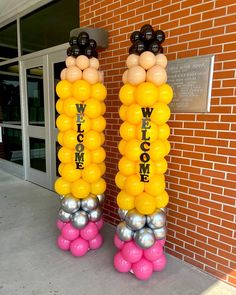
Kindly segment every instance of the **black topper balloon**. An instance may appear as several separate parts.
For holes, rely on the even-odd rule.
[[[165,35],[163,31],[161,30],[157,30],[155,33],[155,40],[157,40],[161,45],[165,40]]]

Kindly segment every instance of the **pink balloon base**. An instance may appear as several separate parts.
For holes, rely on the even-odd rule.
[[[64,251],[70,251],[73,256],[77,257],[81,257],[85,255],[89,250],[94,250],[98,249],[102,246],[103,242],[103,238],[100,233],[100,231],[103,226],[103,221],[102,217],[99,221],[95,222],[89,222],[84,228],[80,230],[76,228],[69,222],[65,223],[59,220],[58,219],[56,223],[59,230],[60,230],[60,234],[57,239],[57,244],[58,248]]]
[[[118,272],[125,273],[129,272],[133,274],[140,280],[148,280],[152,276],[153,272],[158,272],[162,271],[165,267],[167,262],[166,257],[163,250],[165,242],[164,240],[157,240],[155,244],[151,247],[147,249],[143,249],[136,245],[134,241],[125,242],[120,240],[116,234],[114,238],[114,243],[118,250],[114,257],[114,267]]]

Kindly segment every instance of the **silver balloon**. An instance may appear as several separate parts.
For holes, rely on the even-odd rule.
[[[146,221],[146,216],[140,213],[135,209],[131,209],[133,210],[128,211],[125,217],[126,224],[133,230],[138,230],[142,229],[145,225]]]
[[[164,239],[165,238],[167,233],[167,229],[166,226],[163,226],[163,227],[156,229],[153,230],[154,235],[157,240],[162,239]]]
[[[126,224],[123,220],[122,222],[119,223],[117,227],[116,232],[119,238],[123,241],[131,241],[133,237],[134,233]]]
[[[147,215],[147,224],[150,228],[154,229],[163,227],[165,225],[166,221],[166,216],[165,212],[164,212],[160,209],[156,209],[153,214]]]
[[[65,222],[69,222],[71,217],[71,214],[67,212],[66,212],[62,209],[60,209],[58,214],[58,218],[62,221]]]
[[[81,200],[79,199],[77,200],[78,208],[79,210],[81,207]]]
[[[125,220],[125,217],[128,211],[129,210],[124,210],[119,208],[118,210],[118,214],[121,219],[124,220]]]
[[[98,198],[94,195],[90,194],[88,197],[81,200],[81,206],[84,211],[89,212],[97,208],[97,207],[99,203],[99,202]]]
[[[159,209],[163,211],[163,212],[167,213],[167,207],[164,207]]]
[[[89,215],[88,213],[90,221],[96,222],[97,221],[101,218],[103,212],[100,206],[97,207],[97,208],[89,212]]]
[[[97,197],[100,203],[100,204],[104,203],[105,199],[105,194],[98,194]]]
[[[155,237],[152,230],[149,228],[145,227],[140,230],[135,232],[134,239],[137,245],[144,249],[147,249],[154,245],[155,241]]]
[[[78,211],[71,216],[71,221],[73,226],[79,229],[80,229],[84,228],[87,224],[89,222],[87,213],[85,211],[79,210],[81,211]]]
[[[63,199],[61,203],[61,206],[64,211],[68,213],[75,213],[79,208],[77,199],[76,199],[72,197],[67,197]]]

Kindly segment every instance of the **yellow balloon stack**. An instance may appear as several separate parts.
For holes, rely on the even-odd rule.
[[[117,203],[119,207],[119,214],[122,220],[118,226],[114,242],[119,251],[114,258],[114,265],[117,270],[121,272],[126,272],[131,271],[140,279],[145,279],[149,278],[152,272],[156,270],[154,264],[154,258],[150,260],[146,259],[146,251],[152,249],[156,251],[156,241],[163,249],[166,233],[165,221],[166,216],[165,209],[169,201],[169,197],[165,189],[165,179],[164,175],[167,170],[167,162],[165,158],[168,154],[170,150],[170,143],[167,141],[170,134],[170,129],[167,122],[170,117],[170,110],[168,105],[171,101],[173,96],[172,88],[167,83],[167,76],[166,72],[167,60],[166,56],[162,53],[154,54],[151,50],[143,51],[140,55],[135,51],[128,56],[126,61],[127,69],[124,73],[122,79],[124,84],[119,91],[119,97],[122,104],[119,111],[120,118],[123,122],[120,127],[120,132],[121,140],[118,147],[122,156],[118,164],[119,171],[116,176],[115,181],[120,191],[117,197]],[[140,249],[144,252],[140,257],[140,262],[132,258],[131,251],[139,253]],[[165,263],[160,248],[159,251],[160,257],[155,257],[162,260],[162,267]],[[149,269],[146,275],[142,276],[142,267]],[[130,252],[126,252],[129,246]],[[142,266],[146,264],[149,266]]]
[[[60,176],[55,183],[55,190],[62,198],[58,221],[58,228],[62,231],[62,235],[58,241],[59,248],[66,250],[70,250],[74,256],[82,256],[80,251],[77,251],[86,240],[88,245],[84,247],[95,249],[90,243],[95,237],[86,236],[90,229],[92,223],[98,223],[98,231],[102,221],[101,205],[106,187],[105,181],[102,177],[105,172],[106,167],[104,162],[106,155],[103,145],[105,137],[103,132],[106,126],[106,121],[103,116],[105,112],[106,108],[104,101],[107,94],[106,88],[103,84],[103,76],[99,69],[99,61],[95,56],[80,55],[68,56],[65,62],[67,67],[61,71],[61,80],[56,87],[56,92],[59,98],[56,104],[56,109],[59,114],[56,121],[56,125],[59,131],[57,139],[61,147],[58,153],[58,157],[61,162],[58,169]],[[81,40],[88,36],[84,33]],[[78,39],[74,38],[73,42],[78,42]],[[80,244],[78,239],[84,239]],[[64,227],[68,226],[68,231]],[[70,236],[70,232],[75,234]],[[66,243],[70,245],[64,247]],[[96,41],[92,40],[93,45]]]

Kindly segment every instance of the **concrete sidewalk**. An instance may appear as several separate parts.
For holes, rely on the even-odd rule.
[[[74,258],[68,253],[63,252],[57,248],[55,242],[59,232],[56,228],[55,223],[59,206],[59,201],[56,194],[43,188],[17,178],[4,172],[0,172],[0,277],[0,295],[7,295],[76,295],[118,294],[167,295],[236,295],[236,289],[203,273],[195,268],[169,256],[166,269],[161,273],[155,273],[149,281],[145,282],[138,281],[132,274],[120,274],[113,269],[113,256],[116,251],[112,242],[115,228],[107,224],[102,231],[105,241],[104,246],[96,251],[90,251],[84,258]]]

